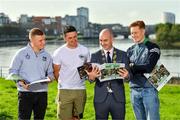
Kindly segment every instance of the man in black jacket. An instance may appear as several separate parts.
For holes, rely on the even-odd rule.
[[[148,73],[152,72],[152,71],[160,57],[160,48],[156,44],[151,42],[146,38],[145,37],[145,25],[143,21],[134,21],[130,26],[130,30],[132,38],[135,44],[127,50],[127,54],[131,63],[130,64],[130,69],[133,75],[133,79],[130,79],[131,96],[131,100],[136,118],[138,120],[158,120],[160,119],[159,112],[159,103],[158,92],[150,83],[144,75],[144,73]]]

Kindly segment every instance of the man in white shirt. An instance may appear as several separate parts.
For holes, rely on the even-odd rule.
[[[80,78],[77,68],[81,66],[85,63],[90,61],[90,54],[89,50],[85,47],[79,44],[77,38],[77,33],[76,29],[72,26],[66,26],[65,25],[63,35],[64,33],[64,39],[67,43],[60,47],[56,50],[55,51],[53,55],[53,61],[54,73],[55,77],[58,82],[59,97],[58,104],[57,117],[60,119],[64,120],[75,119],[79,119],[83,117],[83,113],[86,100],[85,80]]]

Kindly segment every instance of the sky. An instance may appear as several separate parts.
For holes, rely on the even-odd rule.
[[[89,8],[89,21],[93,23],[107,24],[108,23],[119,23],[125,26],[136,20],[144,20],[146,24],[156,24],[162,22],[162,13],[165,12],[171,12],[175,14],[176,16],[176,23],[180,24],[180,0],[0,0],[0,13],[2,12],[9,16],[11,20],[16,21],[21,14],[26,14],[29,16],[49,16],[51,17],[60,16],[64,17],[66,15],[77,15],[77,11],[76,13],[77,8],[81,7],[85,7]]]

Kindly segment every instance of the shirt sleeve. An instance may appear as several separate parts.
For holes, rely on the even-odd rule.
[[[53,64],[60,65],[61,64],[59,52],[57,49],[56,52],[55,50],[52,57],[53,61]]]

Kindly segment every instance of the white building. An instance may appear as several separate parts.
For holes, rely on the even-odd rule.
[[[88,8],[82,7],[78,8],[77,9],[77,15],[67,15],[63,18],[61,22],[62,22],[62,25],[72,25],[79,31],[77,32],[84,33],[84,28],[85,30],[88,26],[89,13]]]
[[[63,18],[62,23],[62,25],[71,25],[75,27],[78,31],[82,33],[83,31],[88,25],[86,17],[82,16],[71,16],[67,15]]]
[[[89,22],[89,12],[88,8],[82,7],[78,8],[77,9],[77,16],[83,16],[87,18],[87,22]]]
[[[170,12],[163,12],[162,17],[163,24],[164,23],[168,23],[175,24],[175,14]]]

